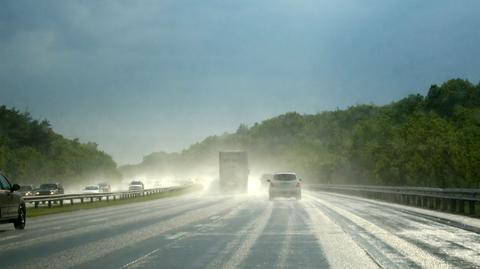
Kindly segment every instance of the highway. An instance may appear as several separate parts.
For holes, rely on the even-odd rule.
[[[358,198],[319,192],[305,191],[302,201],[286,199],[268,201],[266,195],[239,195],[235,196],[200,194],[158,200],[33,218],[28,220],[26,231],[16,231],[9,225],[0,225],[0,268],[271,268],[480,268],[480,235],[476,229],[480,226],[480,220],[400,206]]]

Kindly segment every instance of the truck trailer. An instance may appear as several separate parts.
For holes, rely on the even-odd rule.
[[[248,183],[248,177],[249,173],[247,152],[243,151],[226,151],[222,152],[219,152],[219,179],[220,189],[225,192],[243,193],[247,191]]]

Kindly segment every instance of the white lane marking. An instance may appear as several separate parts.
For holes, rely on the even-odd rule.
[[[150,261],[149,260],[156,253],[166,248],[167,246],[167,248],[176,242],[176,241],[165,245],[161,248],[158,248],[150,252],[145,255],[134,260],[126,264],[119,268],[120,269],[127,268],[145,268],[145,265],[149,266],[148,265]],[[182,240],[195,236],[195,234],[193,233],[184,233],[184,235],[177,239]]]
[[[149,259],[156,253],[162,249],[155,249],[149,253],[121,267],[120,269],[129,268],[141,268],[146,266],[144,265],[149,263]],[[231,218],[236,215],[246,206],[244,202],[238,206],[236,206],[231,210],[227,213],[219,218],[213,218],[215,219],[209,218],[209,220],[215,222],[221,222],[221,220],[227,219]],[[176,239],[183,240],[187,238],[196,236],[201,235],[207,235],[207,233],[201,232],[193,232],[183,233],[181,232],[174,235],[182,234],[183,235]],[[237,235],[237,233],[233,234],[234,233],[228,233],[218,234],[208,233],[208,235],[224,236],[227,235]],[[204,230],[208,225],[202,224],[198,225],[194,225],[200,230]],[[164,247],[174,243],[168,244],[162,247]]]
[[[238,215],[240,211],[244,210],[248,205],[247,203],[243,203],[232,209],[232,210],[221,217],[221,220],[225,220],[232,219]]]
[[[108,218],[100,218],[96,219],[92,219],[87,221],[89,223],[93,223],[104,222],[108,220]]]
[[[288,268],[287,263],[286,263],[289,253],[290,255],[290,250],[293,231],[293,226],[294,214],[290,214],[288,218],[286,231],[285,232],[285,238],[282,243],[281,249],[280,249],[278,261],[277,268]]]
[[[172,235],[166,235],[166,237],[165,235],[166,239],[171,240],[175,240],[181,237],[183,237],[189,233],[185,232],[179,232],[177,233],[176,233]]]
[[[21,235],[11,235],[13,236],[8,236],[0,238],[0,241],[4,241],[13,239],[21,237]]]
[[[245,235],[246,237],[244,241],[241,245],[229,260],[224,264],[223,268],[238,268],[242,261],[247,257],[258,238],[262,233],[266,226],[271,216],[272,212],[272,207],[273,209],[272,203],[268,203],[267,207],[256,220],[254,223],[254,228],[249,233]]]
[[[320,211],[306,196],[306,202],[302,203],[310,221],[309,224],[311,232],[316,238],[318,243],[321,247],[328,262],[331,268],[343,268],[348,269],[355,265],[354,268],[379,268],[378,265],[367,256],[364,250],[357,245],[353,239],[336,224]]]
[[[2,246],[0,252],[5,250],[23,248],[29,246],[35,245],[61,239],[86,233],[99,231],[107,229],[111,229],[117,226],[136,222],[152,218],[152,216],[150,215],[141,214],[141,215],[133,217],[128,217],[112,222],[104,223],[96,225],[81,226],[81,227],[75,229],[57,232],[55,233],[47,233],[43,236],[25,240],[20,242],[16,242],[8,243]],[[176,207],[168,208],[158,212],[158,215],[163,216],[167,215],[183,210],[187,209],[193,206],[198,205],[198,204],[190,204],[180,205]],[[47,230],[56,230],[63,229],[59,225],[51,228]],[[208,204],[208,201],[204,202]]]
[[[235,201],[229,201],[227,202],[219,203],[190,211],[179,216],[173,217],[167,220],[114,236],[85,244],[80,246],[69,249],[44,257],[32,260],[18,266],[24,268],[66,268],[76,266],[102,257],[113,252],[162,234],[171,230],[209,217],[214,214],[228,209],[234,206]],[[51,263],[52,259],[57,262]]]
[[[119,268],[122,269],[127,268],[145,259],[154,254],[160,250],[159,248],[158,248],[154,250],[141,257],[138,258],[126,264]]]
[[[450,226],[434,222],[423,223],[424,219],[420,217],[413,217],[421,221],[417,222],[413,222],[415,229],[410,229],[406,228],[396,234],[422,242],[448,254],[451,258],[455,257],[472,263],[473,264],[480,264],[480,244],[479,235]],[[387,219],[391,219],[394,221],[405,216],[412,216],[400,211],[393,211],[387,210],[387,212],[381,211],[376,214]],[[357,202],[347,202],[348,207],[351,208],[350,212],[354,212],[358,206],[360,209],[363,205]],[[462,246],[462,247],[451,248],[452,242],[456,242]],[[374,204],[373,201],[355,199],[355,201],[362,201],[365,203]],[[352,198],[335,194],[334,199],[345,198]],[[387,209],[393,209],[390,204],[389,203]],[[400,206],[396,208],[402,209]],[[395,217],[391,215],[395,213]],[[383,204],[375,203],[379,205]]]
[[[237,236],[241,237],[248,233],[247,231],[243,231],[239,232],[229,232],[231,233],[223,232],[205,232],[191,233],[197,236],[199,235],[202,236],[233,236],[237,235]],[[275,236],[289,235],[291,236],[310,235],[313,233],[309,231],[299,231],[297,232],[288,232],[290,233],[282,232],[263,232],[262,235]]]
[[[238,232],[234,233],[220,233],[220,235],[232,235],[236,237],[228,243],[226,247],[224,247],[222,253],[219,253],[215,259],[206,266],[206,268],[216,269],[226,267],[222,265],[225,256],[220,254],[227,254],[233,251],[234,247],[238,246],[245,237],[248,236],[250,230],[254,228],[265,213],[268,209],[270,211],[269,215],[271,215],[271,209],[266,208],[265,210],[260,213],[259,217],[257,217],[252,221],[246,224],[243,229]],[[229,219],[233,218],[233,216],[237,215],[239,211],[243,209],[243,208],[247,204],[243,204],[245,205],[240,206],[235,209],[230,213],[224,216],[223,219]],[[216,235],[218,233],[213,233]]]
[[[388,245],[399,252],[406,257],[413,261],[420,266],[426,268],[451,268],[451,266],[444,261],[434,256],[413,244],[408,242],[365,219],[355,215],[330,203],[310,195],[308,197],[346,217],[361,227],[369,233],[374,235]]]

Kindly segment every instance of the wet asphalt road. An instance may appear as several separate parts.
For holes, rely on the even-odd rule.
[[[14,231],[11,225],[0,225],[0,268],[7,268],[334,268],[480,268],[480,235],[405,209],[363,199],[316,192],[304,192],[304,199],[300,201],[284,199],[271,202],[263,195],[224,196],[206,195],[195,195],[40,217],[28,220],[26,231]],[[471,219],[471,223],[480,225],[480,221]]]

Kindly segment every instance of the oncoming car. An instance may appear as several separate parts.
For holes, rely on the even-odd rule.
[[[129,191],[139,191],[144,190],[144,186],[143,182],[139,181],[132,181],[129,185]]]
[[[89,186],[85,186],[87,187],[83,188],[82,193],[87,194],[96,194],[100,193],[100,189],[98,185],[93,185]]]
[[[37,190],[35,190],[35,195],[49,195],[64,194],[64,190],[61,184],[57,183],[48,183],[44,184],[41,184]]]
[[[301,199],[301,179],[299,179],[295,173],[288,172],[290,173],[275,173],[270,179],[266,180],[270,183],[269,188],[269,199],[272,200],[277,197],[294,197],[298,200]]]
[[[24,229],[26,221],[26,209],[24,201],[21,195],[18,191],[20,188],[20,186],[16,184],[12,185],[4,175],[0,173],[0,223],[13,223],[16,230],[17,229]]]
[[[32,185],[21,185],[19,190],[18,192],[23,196],[30,196],[34,195],[34,189]]]

